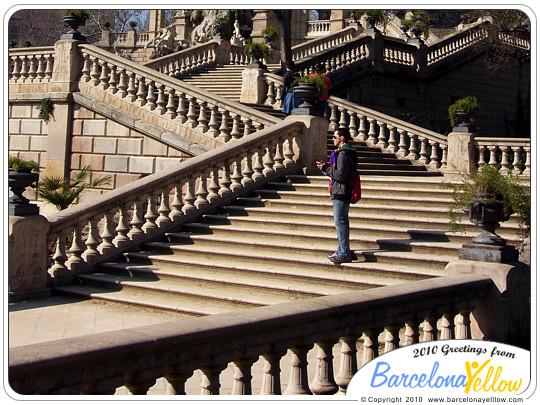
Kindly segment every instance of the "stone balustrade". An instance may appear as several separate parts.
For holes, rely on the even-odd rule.
[[[311,21],[308,21],[307,32],[307,37],[320,36],[326,35],[330,33],[330,28],[331,24],[330,20],[315,20]]]
[[[185,383],[198,369],[201,376],[200,395],[219,395],[222,385],[231,386],[232,395],[298,395],[313,394],[322,395],[343,394],[358,368],[383,353],[405,345],[441,339],[470,339],[475,307],[483,302],[493,284],[489,277],[465,274],[435,278],[357,292],[323,297],[202,317],[143,327],[12,348],[9,357],[9,382],[12,389],[19,394],[114,394],[117,388],[124,386],[134,395],[146,395],[158,378],[164,377],[167,395],[186,395]],[[223,371],[232,363],[234,370],[233,378],[224,382]],[[262,366],[261,382],[253,383],[255,365]],[[309,365],[307,353],[313,348],[317,351],[314,364]],[[281,380],[281,367],[289,371],[288,383]],[[291,364],[279,364],[288,350]],[[333,348],[340,350],[334,359]],[[311,376],[309,370],[315,370]]]
[[[217,63],[218,53],[218,48],[222,45],[222,41],[218,40],[211,40],[211,41],[191,47],[181,51],[152,60],[144,64],[144,66],[176,78],[180,78],[196,72],[201,71],[213,66]]]
[[[31,48],[10,49],[9,54],[9,66],[8,75],[9,83],[12,84],[46,83],[51,81],[54,67],[55,55],[54,47],[37,47]]]
[[[74,272],[83,271],[98,263],[152,238],[161,235],[169,229],[202,213],[219,203],[227,202],[239,194],[294,169],[298,154],[296,139],[304,128],[302,122],[277,124],[273,127],[214,149],[167,169],[113,190],[101,196],[99,200],[79,204],[57,213],[49,217],[49,229],[47,245],[54,241],[55,247],[49,272],[55,282],[70,279]]]
[[[213,148],[233,139],[237,139],[281,121],[277,118],[175,79],[167,75],[116,56],[91,45],[79,45],[83,60],[82,75],[78,86],[81,92],[133,115],[144,119],[148,122],[163,127],[173,133],[179,134],[207,148]]]
[[[348,127],[353,137],[359,140],[409,159],[427,166],[433,169],[444,169],[446,165],[448,142],[446,136],[406,122],[333,96],[329,98],[330,118],[330,129],[336,129],[342,126]]]
[[[293,60],[297,61],[313,55],[333,47],[341,45],[343,42],[348,41],[358,35],[358,30],[354,27],[348,27],[329,35],[329,20],[328,24],[318,25],[314,24],[310,24],[309,27],[319,26],[321,33],[325,28],[324,34],[326,35],[322,38],[318,38],[304,42],[291,48]],[[324,23],[315,21],[310,23]],[[308,36],[310,33],[308,30]]]
[[[512,173],[515,175],[521,175],[529,178],[531,174],[531,150],[530,139],[526,138],[510,138],[506,139],[482,137],[476,137],[475,140],[478,156],[477,166],[480,167],[486,164],[495,167],[499,167],[502,174]]]

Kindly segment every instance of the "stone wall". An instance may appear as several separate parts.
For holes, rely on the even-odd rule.
[[[47,144],[48,124],[44,121],[38,118],[39,110],[39,103],[31,103],[15,104],[9,106],[9,135],[8,140],[9,154],[20,158],[24,160],[32,160],[38,163],[41,167],[45,167],[45,163],[47,159]]]

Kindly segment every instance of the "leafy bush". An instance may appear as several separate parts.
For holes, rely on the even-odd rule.
[[[262,51],[263,55],[264,58],[268,58],[270,55],[270,49],[266,44],[253,42],[250,40],[248,40],[244,48],[244,52],[246,56],[250,56],[250,52],[255,49],[259,49]]]
[[[467,115],[469,119],[473,122],[475,117],[478,112],[480,107],[476,98],[472,96],[468,96],[458,100],[450,106],[448,111],[451,125],[453,128],[461,123],[457,121],[456,112],[461,111]]]
[[[302,83],[314,84],[317,88],[319,95],[323,95],[327,93],[329,91],[328,90],[324,82],[324,79],[322,75],[317,75],[313,76],[305,75],[306,76],[296,77],[293,82],[293,86]]]
[[[18,171],[24,169],[31,169],[31,171],[35,172],[39,172],[39,164],[34,161],[26,161],[14,156],[9,156],[8,161],[8,167],[14,171]]]

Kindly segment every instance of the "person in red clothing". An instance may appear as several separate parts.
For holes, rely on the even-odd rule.
[[[319,64],[316,68],[314,73],[309,76],[312,77],[319,75],[323,76],[324,83],[327,90],[324,94],[320,95],[316,104],[316,110],[318,114],[317,115],[323,116],[326,110],[328,103],[329,94],[331,89],[332,89],[332,85],[330,79],[325,75],[326,71],[326,68],[324,64]]]

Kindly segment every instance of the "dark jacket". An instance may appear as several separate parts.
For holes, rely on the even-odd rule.
[[[292,85],[295,79],[295,78],[300,77],[299,76],[298,72],[290,71],[286,71],[286,72],[283,76],[282,82],[281,99],[282,100],[284,100],[285,96],[285,94],[291,92],[292,94],[292,90],[293,86]]]
[[[331,179],[331,189],[330,191],[331,199],[336,199],[350,201],[353,187],[355,170],[357,163],[357,153],[356,149],[348,144],[344,144],[341,148],[336,151],[335,158],[335,164],[333,168],[330,164],[325,164],[322,169]]]

